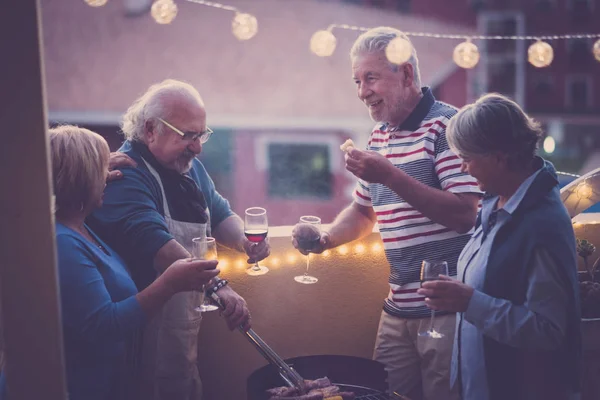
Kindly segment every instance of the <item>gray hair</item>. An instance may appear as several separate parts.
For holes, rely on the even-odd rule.
[[[354,43],[350,51],[350,56],[353,60],[359,55],[367,53],[384,52],[389,43],[394,39],[398,37],[402,38],[411,44],[412,50],[410,58],[407,62],[413,66],[414,74],[414,81],[417,87],[421,88],[421,80],[419,67],[419,63],[416,50],[408,36],[400,30],[389,27],[378,27],[369,30],[358,37]],[[390,67],[395,71],[397,70],[398,66],[390,61]]]
[[[171,79],[167,79],[162,82],[152,85],[142,96],[135,100],[123,116],[122,127],[122,131],[126,139],[132,141],[143,141],[145,130],[145,125],[147,121],[159,118],[169,119],[170,115],[173,110],[167,104],[166,99],[178,98],[191,103],[196,103],[204,107],[203,100],[196,89],[189,84],[181,81]],[[157,124],[158,134],[162,134],[164,128],[162,124]]]
[[[539,123],[530,118],[516,102],[500,94],[494,93],[484,95],[474,103],[464,106],[450,121],[446,130],[446,137],[450,148],[458,154],[463,156],[486,155],[496,152],[501,152],[508,155],[509,167],[516,169],[523,167],[532,161],[536,154],[539,140],[543,134]]]

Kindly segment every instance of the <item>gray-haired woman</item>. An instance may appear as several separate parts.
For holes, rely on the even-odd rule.
[[[446,133],[449,145],[463,160],[463,169],[471,174],[486,193],[473,235],[458,260],[458,281],[442,276],[440,280],[424,283],[420,291],[431,309],[458,312],[451,381],[461,389],[464,400],[509,399],[513,400],[568,399],[578,393],[581,352],[575,238],[570,219],[560,199],[556,172],[552,164],[536,156],[537,144],[542,132],[539,126],[514,101],[497,94],[488,94],[464,108],[451,120]]]

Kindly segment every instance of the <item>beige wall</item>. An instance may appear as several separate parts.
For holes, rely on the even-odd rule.
[[[219,250],[221,274],[247,301],[252,313],[254,330],[283,358],[321,354],[340,354],[371,358],[378,322],[384,299],[387,295],[389,268],[383,252],[379,234],[375,232],[365,239],[342,248],[349,252],[342,256],[337,248],[327,256],[312,256],[310,273],[320,279],[315,285],[305,285],[294,282],[293,277],[303,273],[306,265],[304,256],[293,249],[288,232],[286,237],[271,237],[272,255],[263,263],[272,269],[268,274],[256,277],[246,275],[238,254],[224,249]],[[200,334],[200,352],[204,359],[201,365],[201,375],[204,382],[205,400],[229,400],[246,398],[245,386],[248,375],[267,363],[240,332],[229,332],[216,311],[206,315]],[[287,259],[289,255],[297,257],[293,262]],[[279,260],[279,266],[272,265]]]

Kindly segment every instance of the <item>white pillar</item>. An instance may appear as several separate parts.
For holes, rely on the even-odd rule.
[[[11,400],[65,400],[66,394],[56,264],[53,216],[50,210],[50,178],[45,99],[43,77],[40,4],[35,0],[9,0],[3,8],[0,29],[1,78],[0,103],[0,234],[0,290],[6,359],[5,371]]]

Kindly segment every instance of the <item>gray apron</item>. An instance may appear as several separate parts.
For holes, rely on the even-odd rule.
[[[141,390],[143,400],[200,400],[202,396],[202,386],[197,366],[198,360],[198,336],[201,320],[201,313],[195,310],[201,303],[203,299],[203,293],[199,291],[177,293],[173,296],[153,318],[144,329],[141,362],[142,385]],[[161,189],[163,200],[165,221],[170,233],[178,243],[185,247],[188,252],[192,252],[192,239],[196,237],[206,237],[210,227],[210,220],[205,224],[177,221],[172,219],[163,186],[159,175],[155,169],[144,160],[146,165],[159,184]]]

